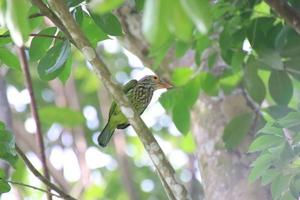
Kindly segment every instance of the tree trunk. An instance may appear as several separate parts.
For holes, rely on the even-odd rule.
[[[262,187],[259,183],[249,183],[247,179],[249,172],[250,161],[254,159],[246,153],[252,138],[249,134],[237,150],[229,151],[225,148],[222,138],[224,127],[232,117],[245,111],[249,111],[244,98],[242,95],[233,95],[217,101],[202,94],[194,107],[192,114],[192,132],[195,138],[197,145],[197,154],[199,161],[199,165],[206,199],[211,200],[217,200],[221,199],[228,200],[266,200],[271,198],[266,187]]]

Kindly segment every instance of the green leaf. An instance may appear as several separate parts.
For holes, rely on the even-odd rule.
[[[46,37],[34,37],[31,42],[29,52],[29,56],[31,61],[36,61],[40,59],[46,52],[49,48],[52,43],[53,39],[54,38]],[[56,27],[51,27],[43,30],[38,33],[40,35],[53,35],[56,33],[57,29]]]
[[[85,13],[84,12],[81,26],[80,24],[81,29],[87,37],[95,49],[95,46],[96,48],[98,42],[103,40],[108,39],[108,38],[105,32],[96,25],[94,21],[90,16]]]
[[[261,178],[261,181],[262,185],[266,185],[270,183],[282,173],[276,169],[267,169],[264,173]]]
[[[285,105],[289,103],[292,97],[293,93],[293,87],[292,82],[290,78],[286,72],[282,71],[273,70],[271,73],[269,80],[269,84],[268,82],[270,94],[274,101],[278,104]]]
[[[0,47],[0,62],[2,62],[7,66],[13,68],[11,69],[21,70],[19,62],[19,60],[16,55],[15,55],[9,51],[9,50],[4,47]]]
[[[167,10],[169,5],[167,1],[153,0],[146,0],[145,2],[142,22],[142,30],[146,40],[154,47],[157,48],[162,46],[166,44],[168,41],[171,35],[168,29],[166,19],[167,15],[166,10]]]
[[[265,172],[269,167],[272,163],[272,161],[274,158],[269,154],[262,154],[251,164],[252,168],[248,177],[248,180],[251,182],[253,182],[259,178],[260,176],[264,175]]]
[[[188,134],[181,138],[180,143],[180,149],[187,153],[191,153],[195,152],[196,148],[195,139],[194,141],[193,135],[189,133],[190,134]]]
[[[104,31],[109,35],[116,36],[121,36],[122,34],[122,30],[121,25],[118,19],[111,13],[106,13],[108,14],[99,15],[95,14],[91,14],[92,17],[95,23]]]
[[[190,113],[188,107],[183,104],[178,103],[178,104],[175,105],[173,109],[172,116],[174,123],[179,131],[183,134],[185,135],[189,132],[190,126]]]
[[[52,106],[47,106],[49,107],[44,107],[40,109],[39,108],[39,112],[42,123],[48,124],[50,125],[54,123],[58,123],[71,127],[77,126],[82,124],[86,121],[85,120],[83,116],[80,112],[72,110],[69,108],[58,107]]]
[[[180,67],[182,68],[177,68],[173,71],[171,79],[173,84],[176,86],[180,86],[186,84],[189,80],[193,74],[193,70],[191,68],[185,67]]]
[[[211,95],[216,95],[218,91],[217,84],[218,82],[215,76],[210,73],[202,72],[201,72],[198,77],[200,83],[195,82],[195,84],[200,84],[201,87],[206,94]]]
[[[68,58],[70,54],[71,50],[71,47],[69,41],[65,40],[67,41],[61,42],[57,42],[46,54],[40,61],[37,68],[38,68],[38,73],[40,78],[47,81],[51,80],[55,78],[62,72],[64,64]]]
[[[251,126],[253,119],[253,114],[251,113],[243,113],[231,119],[231,120],[226,126],[224,130],[223,139],[224,142],[227,149],[235,149],[242,141],[245,136],[248,132]]]
[[[275,106],[270,106],[266,108],[263,109],[263,112],[265,112],[269,114],[272,118],[276,120],[281,118],[285,116],[289,113],[293,111],[295,111],[295,110],[286,106],[282,105],[273,105]]]
[[[291,112],[284,117],[279,120],[278,123],[284,128],[289,128],[293,127],[298,126],[300,125],[300,113],[298,112]]]
[[[8,37],[0,37],[0,46],[3,46],[7,44],[12,43],[12,40],[10,36]],[[9,35],[9,31],[4,32],[6,33],[0,34],[3,35]],[[1,13],[1,9],[0,11]]]
[[[274,127],[273,123],[267,123],[265,126],[258,131],[258,134],[264,133],[265,134],[276,135],[280,137],[284,136],[283,135],[283,130],[281,128],[275,127]]]
[[[28,19],[29,3],[25,0],[8,0],[10,1],[6,1],[6,19],[5,17],[7,28],[9,29],[11,37],[16,45],[20,47],[23,46],[28,39],[28,36],[30,31]]]
[[[258,51],[259,57],[259,61],[260,61],[265,64],[272,69],[279,70],[283,70],[283,64],[282,59],[279,53],[276,51],[272,49],[262,49]]]
[[[276,146],[283,143],[284,142],[284,138],[276,135],[259,135],[251,144],[249,148],[249,152],[253,152],[265,150],[265,149]]]
[[[59,74],[58,78],[65,84],[69,77],[71,73],[72,67],[72,54],[71,54],[68,59],[65,63],[63,67],[63,71]]]
[[[265,98],[266,94],[266,89],[264,84],[261,78],[256,74],[245,73],[244,80],[245,87],[248,93],[254,101],[258,103],[260,105]]]
[[[8,162],[11,166],[15,167],[17,159],[18,159],[15,149],[15,139],[13,134],[8,131],[4,129],[1,129],[0,132],[0,139],[1,137],[0,144],[0,158]]]
[[[300,194],[300,175],[298,172],[298,175],[294,176],[291,181],[290,184],[289,189],[291,192],[294,198],[299,198]]]
[[[3,169],[0,168],[0,196],[1,198],[1,194],[9,192],[11,188],[9,184],[5,181],[5,174],[3,170]]]
[[[271,192],[273,199],[275,199],[279,198],[282,194],[288,190],[290,179],[291,179],[290,176],[285,176],[281,175],[279,176],[272,182],[271,187]]]
[[[194,28],[193,22],[192,22],[183,8],[180,3],[180,0],[169,0],[169,6],[167,10],[164,11],[169,13],[168,14],[167,19],[167,24],[170,32],[174,34],[178,39],[182,41],[187,42],[191,41]]]
[[[125,0],[101,0],[103,1],[99,1],[99,2],[95,8],[93,8],[95,11],[101,14],[108,13],[106,12],[111,12],[113,10],[119,7],[124,1]]]
[[[180,88],[175,88],[173,89],[168,91],[162,94],[159,100],[162,105],[166,110],[171,111],[176,103],[178,99],[181,95],[181,93],[179,89],[182,89]]]
[[[190,0],[188,1],[184,0],[180,0],[180,2],[187,15],[188,15],[193,22],[196,27],[200,33],[205,34],[208,32],[212,24],[212,18],[211,7],[209,1],[205,0]]]
[[[78,5],[84,1],[85,0],[68,0],[67,2],[67,6],[70,7],[74,7]]]

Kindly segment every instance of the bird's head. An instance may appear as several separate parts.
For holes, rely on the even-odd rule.
[[[161,79],[157,76],[153,75],[149,75],[144,77],[138,82],[140,82],[144,84],[151,85],[155,90],[160,89],[169,89],[173,87],[174,86],[169,83]]]

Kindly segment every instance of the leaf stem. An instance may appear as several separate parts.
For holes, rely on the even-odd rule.
[[[66,38],[64,37],[54,35],[42,34],[37,34],[33,33],[28,36],[36,37],[40,37],[53,38],[62,40],[66,40]],[[3,38],[10,37],[10,34],[3,34],[5,35],[0,35],[0,38]]]
[[[12,184],[21,186],[29,188],[36,190],[38,190],[42,192],[48,193],[50,192],[41,188],[36,187],[31,185],[18,182],[4,179],[0,177],[0,180],[4,180],[2,181],[10,183]],[[50,193],[51,195],[59,198],[63,198],[62,196],[52,193]]]

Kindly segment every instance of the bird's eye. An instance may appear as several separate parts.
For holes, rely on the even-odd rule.
[[[156,80],[159,78],[156,76],[153,77],[155,81]]]

